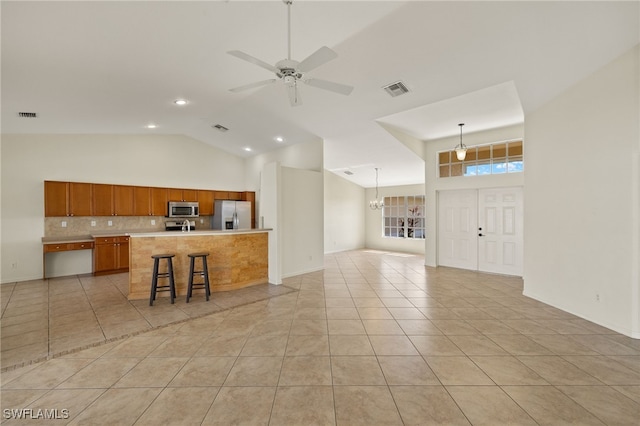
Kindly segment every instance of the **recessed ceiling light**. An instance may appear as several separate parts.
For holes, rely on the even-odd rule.
[[[183,99],[177,99],[173,102],[177,105],[182,106],[187,104],[188,102],[187,100]]]
[[[275,141],[279,143],[280,143],[284,142],[284,138],[280,136],[278,136],[274,138]]]
[[[250,152],[253,150],[249,147],[245,147],[244,150],[245,151]]]
[[[157,125],[152,123],[149,124],[145,126],[148,129],[153,129],[157,128]]]

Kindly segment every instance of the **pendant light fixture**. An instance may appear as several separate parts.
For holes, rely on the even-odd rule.
[[[379,168],[375,168],[376,174],[376,196],[374,201],[370,201],[369,206],[369,207],[373,210],[383,209],[384,205],[383,199],[379,200],[378,199],[378,178]]]
[[[458,145],[454,148],[456,153],[457,158],[459,161],[463,161],[466,157],[467,147],[462,142],[462,128],[464,125],[464,123],[457,124],[460,126],[460,144]]]

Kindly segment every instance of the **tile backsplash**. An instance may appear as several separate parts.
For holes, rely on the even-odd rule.
[[[84,216],[82,217],[45,217],[45,237],[68,237],[89,235],[105,231],[111,232],[115,231],[132,232],[138,231],[143,232],[165,231],[165,222],[172,219],[162,216],[108,216],[90,217]],[[210,229],[210,216],[200,216],[202,217],[189,220],[195,220],[197,230]],[[155,224],[151,223],[155,220]]]

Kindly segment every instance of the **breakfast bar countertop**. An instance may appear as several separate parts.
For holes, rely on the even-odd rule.
[[[241,229],[219,230],[205,229],[207,230],[179,231],[165,231],[143,232],[130,233],[129,236],[133,238],[138,237],[164,237],[187,236],[191,236],[222,235],[248,234],[272,231],[272,228],[254,228],[252,229]]]
[[[158,237],[184,235],[184,236],[195,235],[201,235],[220,234],[225,235],[247,233],[264,232],[271,231],[273,228],[261,228],[257,229],[225,230],[213,230],[209,229],[203,230],[195,230],[186,232],[176,231],[167,231],[154,229],[120,230],[115,230],[111,231],[105,230],[96,231],[95,233],[69,236],[54,236],[42,237],[42,244],[57,244],[83,242],[88,242],[92,241],[96,238],[119,236],[142,237]]]

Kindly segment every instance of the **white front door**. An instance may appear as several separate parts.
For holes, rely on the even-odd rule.
[[[481,271],[512,275],[522,276],[523,252],[523,213],[522,188],[518,187],[511,188],[485,189],[479,190],[478,218],[478,269]]]
[[[438,196],[438,265],[510,275],[522,276],[523,252],[523,206],[522,187],[509,188],[439,191]]]
[[[439,212],[438,221],[438,265],[474,270],[478,269],[477,238],[477,190],[456,190],[454,191],[443,191],[438,193]]]

